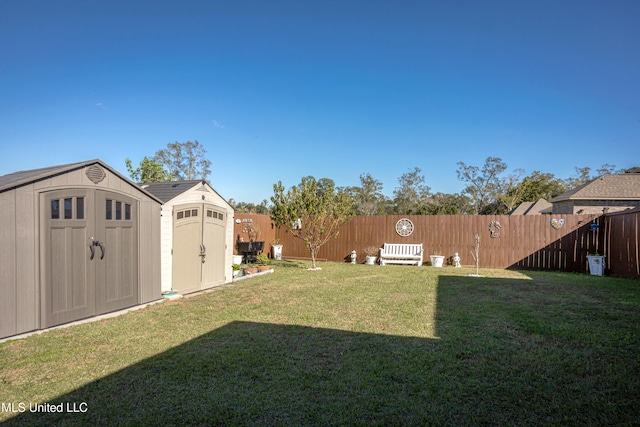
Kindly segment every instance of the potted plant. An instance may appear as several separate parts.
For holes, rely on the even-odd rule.
[[[261,272],[270,270],[270,266],[268,264],[268,260],[269,262],[267,255],[263,253],[260,253],[260,254],[256,256],[256,263],[258,264],[257,268],[258,272]]]
[[[364,250],[366,255],[365,260],[365,264],[371,265],[375,265],[377,258],[378,248],[374,246],[368,246],[364,248]]]
[[[279,239],[274,239],[271,244],[272,248],[272,258],[276,260],[281,260],[282,258],[282,246]]]
[[[252,264],[248,264],[241,267],[242,269],[242,275],[244,276],[248,275],[255,274],[258,272],[258,267]]]
[[[238,264],[233,264],[232,267],[233,273],[233,277],[238,277],[238,276],[240,272],[240,265]]]
[[[605,256],[597,253],[593,254],[588,254],[587,257],[588,261],[589,269],[591,275],[602,276],[604,271],[604,260]]]

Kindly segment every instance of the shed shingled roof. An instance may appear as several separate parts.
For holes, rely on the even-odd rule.
[[[553,203],[570,200],[640,200],[640,173],[628,173],[624,174],[606,174],[553,198],[550,202]]]
[[[162,201],[156,196],[141,188],[99,159],[95,159],[86,161],[23,171],[20,171],[0,176],[0,193],[11,190],[36,182],[47,179],[96,164],[108,170],[159,203]]]
[[[1,176],[0,177],[0,192],[2,192],[23,186],[30,183],[35,182],[65,173],[85,166],[99,161],[94,159],[93,161],[81,162],[36,169],[31,170],[19,171]]]
[[[190,189],[199,184],[204,182],[201,180],[186,180],[182,181],[155,182],[142,184],[141,187],[157,197],[165,203]]]

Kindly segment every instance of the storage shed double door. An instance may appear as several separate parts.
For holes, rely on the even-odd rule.
[[[42,327],[48,327],[125,308],[138,304],[138,208],[136,200],[121,194],[101,190],[80,188],[41,193],[41,212],[43,232],[41,238]]]
[[[185,294],[225,283],[225,269],[226,223],[225,214],[222,209],[214,205],[206,203],[198,203],[173,206],[173,238],[172,287],[174,291]]]

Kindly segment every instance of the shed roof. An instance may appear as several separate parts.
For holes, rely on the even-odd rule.
[[[0,193],[11,190],[36,182],[47,179],[96,164],[98,164],[120,178],[156,201],[162,203],[160,199],[147,191],[141,188],[127,178],[122,175],[114,169],[99,159],[85,161],[36,169],[16,172],[0,176]]]
[[[570,200],[640,200],[640,173],[626,173],[624,174],[609,174],[603,175],[587,183],[566,192],[552,199],[550,203],[553,203]]]
[[[183,181],[153,182],[141,184],[141,187],[154,195],[165,203],[181,194],[199,184],[205,182],[201,180],[185,180]]]
[[[154,182],[141,184],[142,188],[154,195],[164,203],[166,203],[187,191],[197,186],[203,186],[216,195],[232,209],[228,202],[214,189],[204,180],[184,180],[182,181]]]

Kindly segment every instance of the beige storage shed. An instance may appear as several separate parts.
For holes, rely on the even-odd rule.
[[[193,180],[142,184],[142,188],[163,201],[161,228],[162,292],[174,291],[181,294],[185,294],[232,282],[233,228],[234,211],[227,201],[218,194],[206,181]]]
[[[161,298],[160,273],[160,201],[101,161],[93,160],[84,162],[13,173],[0,177],[0,338],[20,334],[151,302]]]

